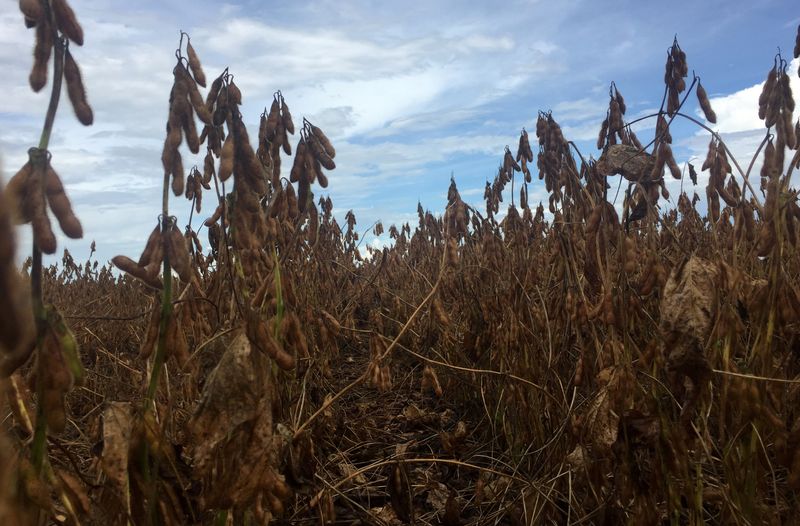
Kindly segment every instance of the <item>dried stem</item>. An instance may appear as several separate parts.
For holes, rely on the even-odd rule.
[[[49,19],[53,34],[54,49],[53,80],[48,108],[38,147],[29,150],[29,158],[32,166],[40,166],[49,162],[47,150],[59,102],[63,75],[64,54],[67,47],[66,40],[59,37],[56,28],[55,16],[48,2],[41,2]],[[43,378],[46,365],[41,358],[42,346],[46,325],[46,316],[42,288],[42,255],[36,230],[33,229],[31,280],[31,293],[33,313],[36,329],[37,369],[38,378]],[[38,381],[37,386],[38,405],[34,437],[32,444],[32,461],[37,472],[41,472],[46,456],[46,438],[47,426],[44,416],[43,398],[44,382]],[[45,189],[45,178],[41,178],[42,196]]]

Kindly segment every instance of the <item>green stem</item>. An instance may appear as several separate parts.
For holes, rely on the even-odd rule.
[[[168,253],[165,246],[163,252],[163,266],[162,271],[163,287],[159,328],[159,335],[154,359],[144,403],[144,415],[155,410],[155,397],[161,373],[166,357],[166,344],[168,328],[173,314],[172,303],[172,297],[171,268]],[[151,462],[149,447],[145,442],[142,453],[142,465],[145,482],[149,487],[148,508],[147,512],[148,524],[157,524],[156,507],[157,485],[153,475],[158,473],[158,462],[151,468]],[[170,178],[169,173],[165,173],[163,183],[161,224],[162,244],[166,244],[168,232],[173,226],[169,214],[169,198]]]
[[[145,404],[145,410],[151,410],[157,388],[161,370],[165,362],[167,329],[172,316],[171,269],[168,256],[165,251],[163,259],[163,282],[164,286],[163,290],[159,331],[159,336],[149,383],[146,395]],[[169,222],[169,218],[165,217],[162,223],[162,232],[166,232]]]

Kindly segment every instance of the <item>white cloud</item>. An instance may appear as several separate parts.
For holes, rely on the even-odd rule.
[[[108,0],[72,0],[86,32],[86,46],[72,49],[82,69],[96,123],[89,129],[78,126],[64,96],[51,145],[54,165],[62,176],[86,232],[86,240],[63,244],[79,254],[96,238],[101,260],[117,253],[138,254],[160,206],[160,154],[179,27],[189,31],[209,78],[228,65],[244,95],[242,112],[251,131],[275,90],[282,89],[297,121],[306,116],[328,133],[339,151],[328,191],[315,188],[317,195],[331,193],[337,217],[354,207],[361,223],[370,224],[380,216],[387,225],[405,218],[414,224],[417,197],[430,209],[441,212],[450,172],[476,207],[482,205],[482,180],[493,177],[506,143],[515,148],[519,128],[533,129],[537,110],[551,107],[569,139],[594,142],[607,105],[606,88],[611,79],[626,73],[638,74],[672,40],[671,28],[640,24],[660,11],[644,5],[622,10],[578,0],[557,3],[513,1],[501,8],[488,4],[413,1],[402,7],[359,0],[315,0],[271,5],[268,13],[249,4],[197,2],[189,10],[183,2],[142,2],[133,7]],[[0,151],[6,176],[24,161],[28,146],[37,143],[48,97],[47,90],[33,95],[27,84],[33,38],[14,8],[0,13],[0,58],[5,70],[0,80]],[[744,91],[713,99],[722,131],[744,151],[759,123],[753,121],[752,93]],[[621,86],[630,107],[643,98],[640,84]],[[684,143],[687,153],[705,156],[703,135]],[[529,189],[532,206],[548,197],[536,182]],[[188,214],[188,201],[172,200],[183,221]],[[691,25],[696,18],[684,16],[687,34],[700,35]],[[646,120],[635,129],[643,132],[653,125]],[[186,168],[202,159],[186,156]],[[608,43],[609,27],[614,27],[613,45]]]

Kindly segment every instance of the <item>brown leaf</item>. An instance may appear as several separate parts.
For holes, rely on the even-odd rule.
[[[103,448],[101,462],[104,473],[114,486],[115,489],[129,508],[129,478],[128,470],[130,446],[133,426],[133,408],[129,402],[111,402],[103,413]],[[124,511],[129,512],[128,508]]]

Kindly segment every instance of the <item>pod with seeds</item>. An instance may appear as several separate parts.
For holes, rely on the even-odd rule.
[[[184,367],[190,357],[188,345],[185,334],[181,327],[178,317],[174,315],[170,319],[167,329],[166,340],[166,344],[167,358],[174,357],[180,368]]]
[[[126,256],[119,255],[112,258],[112,264],[121,270],[140,280],[151,287],[159,290],[163,288],[163,284],[157,276],[153,277],[151,273],[146,270],[146,268],[139,265],[134,261]]]
[[[193,200],[195,196],[194,172],[190,170],[190,173],[187,178],[187,182],[184,196],[189,200]]]
[[[717,119],[716,115],[712,108],[707,94],[702,84],[698,82],[696,90],[696,94],[698,98],[699,103],[704,114],[706,119],[707,120],[712,123],[716,123]]]
[[[187,51],[189,67],[196,82],[202,87],[206,87],[206,78],[204,73],[198,56],[190,42],[187,42]]]
[[[184,238],[180,231],[176,226],[173,225],[166,234],[165,250],[171,267],[176,270],[181,280],[187,283],[192,280],[193,273],[191,265],[191,258]]]
[[[278,131],[278,126],[281,119],[280,116],[280,105],[277,96],[273,99],[265,124],[265,138],[271,142],[273,142]]]
[[[291,145],[288,138],[287,130],[282,121],[279,126],[279,133],[281,134],[282,138],[280,142],[284,152],[287,156],[291,156],[292,152]]]
[[[778,79],[778,71],[777,66],[774,66],[769,72],[758,99],[759,108],[758,115],[761,120],[766,119],[767,108]]]
[[[783,111],[782,114],[783,136],[784,136],[786,145],[791,149],[798,147],[798,137],[796,133],[796,128],[792,122],[793,113],[790,111]]]
[[[191,239],[191,243],[193,244],[194,248],[197,253],[202,253],[202,245],[196,233],[192,230],[191,229],[188,233]]]
[[[441,385],[435,372],[430,366],[426,365],[423,370],[423,375],[421,387],[423,392],[429,390],[433,391],[436,397],[441,398],[443,395],[443,391]]]
[[[202,122],[207,125],[212,123],[212,116],[203,99],[197,87],[197,83],[185,68],[182,63],[177,63],[174,73],[176,85],[181,85],[180,95],[182,99],[187,96],[191,106],[198,115]]]
[[[30,201],[28,189],[32,176],[33,170],[32,164],[28,160],[9,181],[7,185],[5,194],[6,200],[12,211],[12,217],[15,224],[23,224],[31,222]]]
[[[756,248],[755,246],[756,254],[760,257],[766,257],[770,255],[777,242],[775,227],[774,223],[771,221],[763,224],[756,241]]]
[[[74,335],[65,322],[61,314],[53,307],[48,307],[47,311],[48,327],[57,342],[64,361],[67,367],[71,380],[70,384],[79,386],[83,385],[85,377],[85,371],[81,363],[78,353],[78,344]]]
[[[83,44],[83,32],[82,28],[78,22],[75,13],[69,5],[66,0],[51,0],[51,4],[58,28],[71,40],[81,47]]]
[[[299,203],[298,197],[295,192],[293,185],[287,183],[284,193],[286,204],[288,217],[293,220],[296,219],[300,212],[304,212],[305,199],[303,203]]]
[[[40,21],[44,18],[44,11],[40,0],[19,0],[19,9],[26,18],[38,23]]]
[[[32,173],[28,180],[27,191],[27,204],[30,208],[30,215],[34,236],[34,240],[42,251],[47,254],[51,254],[55,253],[57,244],[46,210],[45,195],[42,188],[42,182],[46,175],[46,161],[42,160],[34,164]]]
[[[160,304],[156,303],[153,307],[147,327],[144,338],[139,348],[139,358],[142,360],[147,360],[151,355],[156,346],[157,343],[161,317],[161,311]]]
[[[271,334],[266,324],[263,320],[256,318],[254,314],[252,319],[247,322],[247,335],[251,342],[255,344],[257,348],[275,360],[279,367],[285,370],[289,370],[294,367],[295,361],[293,357],[280,347]]]
[[[328,186],[328,181],[327,177],[324,173],[320,173],[317,175],[318,181],[318,182],[322,188],[327,188]]]
[[[196,213],[200,213],[202,205],[202,199],[203,195],[202,190],[203,189],[201,177],[199,173],[200,172],[196,172],[193,183],[194,183],[194,199],[195,209]]]
[[[623,114],[627,113],[626,112],[626,106],[624,98],[619,90],[614,85],[615,95],[615,100],[619,106],[620,112]]]
[[[242,95],[240,90],[232,80],[227,87],[227,94],[228,102],[232,104],[238,105],[242,105]]]
[[[216,102],[223,84],[224,78],[224,73],[216,78],[212,83],[207,94],[205,103],[208,111],[210,112],[213,109],[215,101]]]
[[[597,149],[602,149],[607,139],[608,126],[609,122],[607,116],[602,122],[600,131],[598,135],[597,142]]]
[[[310,184],[307,179],[304,178],[299,181],[297,194],[298,210],[302,214],[305,210],[305,204],[308,202],[310,194]]]
[[[80,222],[75,215],[72,209],[71,204],[66,194],[62,183],[58,175],[48,163],[46,174],[46,197],[52,211],[57,219],[64,234],[73,239],[79,239],[83,237],[82,227]]]
[[[784,72],[780,78],[781,83],[782,101],[783,106],[784,110],[788,110],[789,114],[793,112],[795,108],[795,103],[791,88],[790,79],[788,75]]]
[[[763,179],[769,179],[775,174],[777,174],[777,168],[775,163],[776,151],[773,141],[770,139],[764,149],[764,156],[760,174]]]
[[[653,181],[659,180],[663,177],[663,173],[664,167],[666,163],[665,153],[665,149],[660,146],[662,145],[666,145],[666,142],[662,142],[656,150],[656,153],[652,169],[649,175],[649,179]]]
[[[154,257],[158,255],[159,263],[162,257],[160,253],[163,247],[163,241],[162,243],[160,224],[155,227],[149,236],[144,249],[139,258],[138,265],[143,267],[157,258]]]
[[[29,76],[29,83],[34,92],[38,92],[47,84],[48,63],[53,47],[53,42],[51,26],[45,17],[36,27],[36,38],[34,50],[34,60],[31,72]]]
[[[299,181],[302,173],[304,169],[303,164],[305,161],[307,147],[305,139],[301,138],[298,144],[293,165],[290,171],[290,182],[294,183]]]
[[[167,134],[165,141],[164,151],[169,151],[168,155],[162,157],[162,164],[165,164],[167,168],[171,167],[171,158],[172,152],[176,152],[181,142],[182,138],[180,116],[171,112],[167,122]]]
[[[171,171],[172,179],[171,185],[174,195],[178,196],[182,195],[184,191],[185,179],[184,171],[182,162],[182,158],[179,152],[175,152],[172,158],[172,167]]]
[[[670,145],[666,142],[662,142],[659,148],[664,150],[661,155],[665,161],[674,179],[681,179],[681,171],[674,158]]]
[[[337,155],[334,148],[330,141],[320,128],[319,128],[307,121],[306,122],[311,132],[320,142],[324,150],[332,160]]]
[[[222,126],[226,121],[227,117],[229,113],[228,108],[226,104],[217,104],[217,105],[212,115],[212,125],[216,127]]]
[[[218,174],[221,181],[227,181],[233,173],[234,163],[234,145],[233,134],[229,134],[223,145],[220,156],[219,174]]]
[[[732,207],[736,207],[738,204],[738,200],[725,188],[720,185],[717,189],[719,195],[725,202],[728,206]]]
[[[717,151],[715,139],[713,137],[709,144],[706,157],[701,167],[701,171],[709,170],[714,164],[717,155]]]
[[[93,112],[86,99],[86,93],[78,66],[68,49],[65,51],[64,76],[67,86],[68,95],[74,110],[76,116],[81,124],[88,126],[93,123]]]
[[[185,133],[187,145],[191,153],[195,154],[199,153],[200,147],[200,141],[197,132],[195,123],[191,112],[184,115],[184,126],[183,126]]]
[[[290,111],[288,106],[281,95],[282,107],[282,114],[281,118],[285,128],[289,134],[295,134],[295,129]]]
[[[204,159],[204,167],[202,181],[204,185],[208,185],[212,179],[215,172],[215,167],[214,158],[211,151],[210,149]]]

